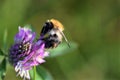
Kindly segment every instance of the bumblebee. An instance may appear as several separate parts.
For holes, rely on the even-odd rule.
[[[43,26],[42,30],[41,31],[40,36],[42,37],[41,40],[43,40],[45,43],[45,48],[55,48],[62,42],[62,38],[64,38],[68,45],[70,48],[70,46],[67,39],[64,34],[63,32],[64,28],[62,24],[57,20],[53,19],[49,20],[47,20]]]

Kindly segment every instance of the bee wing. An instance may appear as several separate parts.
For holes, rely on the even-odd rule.
[[[68,46],[70,47],[70,45],[66,37],[62,31],[60,31],[61,34],[65,40]]]
[[[42,30],[41,31],[40,36],[44,36],[46,34],[53,28],[53,25],[48,19],[43,26]]]

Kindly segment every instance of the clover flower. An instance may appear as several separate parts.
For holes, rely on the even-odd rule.
[[[19,76],[23,77],[24,80],[26,79],[30,79],[29,70],[32,69],[33,66],[36,66],[40,64],[45,62],[44,58],[47,56],[48,56],[49,53],[45,51],[45,45],[43,41],[39,40],[35,42],[34,42],[36,34],[34,33],[36,32],[32,32],[32,30],[28,28],[24,27],[24,28],[19,27],[19,31],[16,35],[14,39],[14,43],[11,47],[9,53],[9,59],[11,63],[12,63],[15,68],[15,70],[17,73],[17,75],[21,75]]]

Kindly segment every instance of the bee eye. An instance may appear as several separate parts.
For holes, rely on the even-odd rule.
[[[53,37],[58,37],[57,34],[53,34]]]

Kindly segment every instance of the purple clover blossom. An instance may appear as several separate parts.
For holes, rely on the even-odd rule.
[[[15,70],[18,74],[16,75],[19,75],[25,79],[30,79],[29,70],[32,69],[33,66],[36,66],[40,64],[45,62],[44,58],[47,56],[48,56],[49,53],[45,51],[45,45],[43,41],[39,40],[36,42],[34,42],[35,36],[36,36],[35,32],[32,32],[32,30],[28,28],[24,27],[24,28],[19,27],[19,31],[16,35],[14,40],[14,44],[10,49],[9,58],[10,62],[14,65],[15,69]]]
[[[10,49],[10,57],[9,55],[10,59],[10,62],[15,66],[19,60],[23,60],[25,56],[27,56],[30,52],[34,38],[35,38],[35,33],[31,31],[31,29],[25,27],[23,28],[19,27],[19,31],[16,35],[14,39],[14,45],[12,45],[12,47]]]
[[[19,43],[20,42],[24,42],[22,43],[29,42],[33,42],[33,40],[34,40],[36,35],[34,31],[33,33],[32,30],[26,27],[22,28],[19,26],[19,33],[17,33],[14,40],[15,40],[15,42]]]

